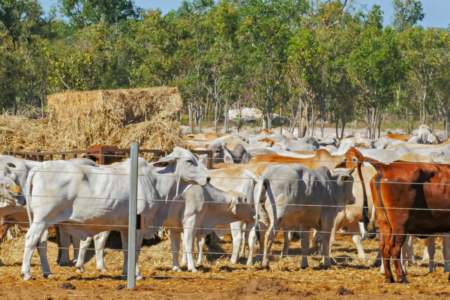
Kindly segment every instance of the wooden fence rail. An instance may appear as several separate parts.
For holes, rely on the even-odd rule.
[[[110,148],[106,147],[104,148],[100,148],[84,150],[65,151],[59,152],[34,152],[18,150],[12,150],[10,155],[15,156],[22,155],[26,159],[33,159],[32,156],[36,156],[37,161],[44,161],[44,156],[48,156],[49,160],[53,160],[53,156],[57,155],[61,156],[62,160],[65,160],[66,155],[73,155],[76,159],[79,155],[81,158],[84,154],[86,158],[91,159],[91,156],[100,156],[99,160],[99,164],[105,165],[105,157],[106,153],[115,152],[121,152],[126,153],[128,158],[131,149]],[[206,154],[208,155],[207,164],[207,169],[212,169],[212,150],[192,150],[191,152],[194,154],[200,154],[198,155]],[[154,153],[153,161],[157,161],[160,157],[164,156],[164,152],[160,150],[139,149],[139,153]]]

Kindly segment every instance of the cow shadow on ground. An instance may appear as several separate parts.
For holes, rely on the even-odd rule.
[[[124,276],[119,276],[121,275],[115,276],[101,275],[97,277],[86,278],[81,276],[73,276],[67,279],[67,281],[96,281],[100,279],[109,279],[121,281],[125,281]]]

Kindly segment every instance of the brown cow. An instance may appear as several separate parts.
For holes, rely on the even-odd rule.
[[[406,142],[412,138],[412,136],[408,135],[393,134],[389,134],[385,136],[385,137],[401,141]]]
[[[295,163],[300,164],[314,170],[324,166],[330,169],[334,169],[338,163],[342,163],[344,155],[340,156],[332,156],[328,151],[323,149],[319,149],[314,157],[304,158],[300,158],[290,157],[279,155],[258,155],[251,158],[249,164],[264,162],[271,162],[279,164],[290,164]]]
[[[450,165],[441,165],[400,161],[387,165],[363,156],[353,148],[344,156],[348,165],[365,161],[371,163],[378,172],[371,180],[371,188],[374,204],[376,208],[376,215],[380,229],[380,249],[383,259],[386,281],[391,284],[394,280],[390,266],[390,258],[393,257],[398,283],[408,283],[401,265],[401,248],[406,239],[406,235],[414,235],[424,238],[436,233],[449,232],[450,228],[449,220],[450,216],[450,191],[447,187],[450,183]]]
[[[113,163],[122,161],[123,157],[125,154],[124,152],[114,151],[115,150],[120,148],[113,146],[100,145],[96,145],[88,148],[87,150],[105,148],[112,148],[111,151],[103,152],[105,165],[108,165]],[[92,159],[97,163],[100,163],[100,150],[94,152],[90,152],[91,157],[93,157],[96,159]]]

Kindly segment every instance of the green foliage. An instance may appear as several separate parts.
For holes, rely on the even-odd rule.
[[[393,0],[394,12],[394,17],[392,27],[401,32],[410,26],[414,26],[425,17],[423,10],[421,1],[415,0]]]
[[[58,0],[59,2],[61,13],[69,19],[73,25],[79,28],[85,27],[90,24],[96,24],[102,20],[108,24],[113,24],[118,22],[121,20],[125,20],[129,18],[138,18],[138,9],[134,6],[134,2],[131,0]]]
[[[383,27],[383,10],[375,4],[368,12],[356,10],[348,5],[352,1],[264,0],[202,0],[184,1],[179,8],[164,15],[158,9],[145,11],[136,7],[132,0],[57,0],[63,19],[58,19],[54,12],[45,16],[37,0],[0,0],[0,105],[5,109],[45,105],[45,95],[64,91],[146,87],[166,85],[178,87],[187,107],[192,106],[194,122],[211,126],[213,120],[222,122],[225,103],[231,108],[252,107],[260,109],[266,122],[270,125],[268,113],[282,112],[282,117],[290,121],[284,125],[292,129],[298,125],[300,110],[309,127],[334,122],[343,128],[351,121],[358,120],[366,124],[374,138],[382,114],[390,114],[402,119],[398,125],[409,129],[422,116],[422,121],[429,123],[438,118],[447,118],[450,114],[450,34],[448,30],[434,28],[424,29],[415,24],[424,18],[421,1],[415,0],[394,0],[395,16],[392,27]],[[260,119],[249,125],[260,127]],[[274,126],[283,125],[278,121],[273,121]],[[188,117],[181,121],[187,125]]]

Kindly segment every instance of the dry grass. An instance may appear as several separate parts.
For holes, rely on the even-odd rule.
[[[438,271],[428,274],[427,264],[420,261],[424,249],[421,243],[415,243],[416,264],[408,268],[408,278],[412,285],[384,284],[384,276],[379,273],[379,268],[372,266],[377,253],[378,241],[365,241],[364,246],[369,259],[365,261],[356,259],[356,250],[349,236],[339,235],[333,249],[335,261],[329,269],[323,268],[319,258],[309,257],[309,269],[301,269],[300,242],[292,242],[290,254],[296,256],[280,259],[278,255],[283,247],[282,235],[278,235],[274,244],[272,253],[276,255],[271,262],[270,270],[261,270],[257,267],[245,267],[245,259],[241,258],[236,266],[230,263],[228,255],[212,255],[206,254],[203,266],[198,267],[199,273],[171,272],[172,256],[170,249],[170,241],[166,238],[156,246],[144,247],[139,259],[142,274],[147,280],[137,282],[138,287],[148,285],[150,281],[157,284],[154,290],[166,291],[169,286],[171,290],[181,290],[189,292],[220,292],[233,289],[251,279],[276,280],[286,281],[294,289],[315,294],[335,294],[338,287],[342,285],[355,291],[356,295],[367,294],[380,295],[381,291],[388,291],[388,293],[416,294],[420,293],[431,294],[450,292],[448,281],[448,275],[443,273],[442,262],[437,263]],[[119,283],[125,284],[121,277],[123,258],[122,252],[110,249],[105,249],[105,262],[109,271],[103,274],[95,269],[95,257],[85,265],[86,272],[81,275],[74,272],[74,268],[63,268],[55,265],[56,257],[55,243],[49,243],[49,261],[58,283],[69,280],[78,287],[85,289],[95,289],[99,284],[113,290]],[[20,276],[20,268],[23,252],[24,238],[7,241],[1,248],[1,259],[8,266],[0,268],[2,275],[0,286],[53,285],[55,281],[43,279],[40,273],[40,264],[36,252],[32,261],[32,274],[37,280],[24,283]],[[231,253],[231,242],[229,234],[216,250]],[[442,243],[438,240],[436,255],[437,261],[442,261]],[[196,280],[180,280],[179,277]]]
[[[139,142],[142,149],[157,149],[169,152],[176,146],[189,148],[189,144],[184,140],[181,126],[175,119],[176,114],[182,110],[182,101],[176,88],[159,87],[161,88],[105,91],[73,92],[49,96],[49,104],[50,116],[44,119],[32,120],[19,116],[15,117],[4,114],[0,116],[0,149],[6,155],[10,150],[49,151],[65,151],[86,149],[90,146],[101,144],[129,148],[131,142]]]

